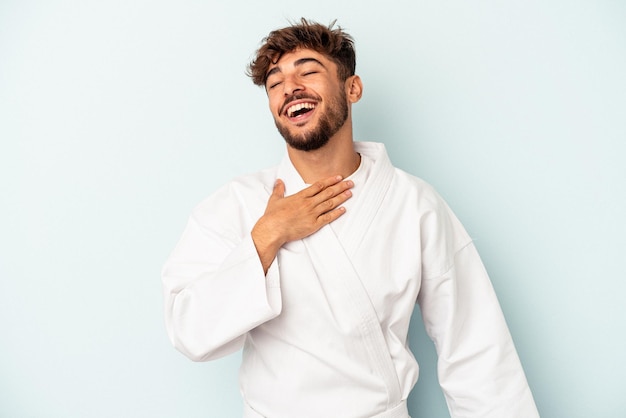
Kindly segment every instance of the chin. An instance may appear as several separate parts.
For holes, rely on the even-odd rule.
[[[284,137],[285,141],[292,148],[301,151],[314,151],[320,149],[328,143],[329,139],[328,137],[318,137],[316,138],[298,139]]]

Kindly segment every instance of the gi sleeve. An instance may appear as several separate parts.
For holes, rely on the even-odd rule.
[[[162,275],[165,309],[165,322],[168,335],[174,347],[194,361],[207,361],[227,355],[241,348],[247,332],[259,325],[279,315],[282,307],[277,262],[274,261],[265,275],[250,233],[230,233],[223,225],[224,219],[237,217],[236,210],[226,216],[219,215],[216,222],[200,222],[198,212],[192,215],[180,241],[163,268]]]
[[[444,202],[440,201],[437,206],[425,216],[423,226],[423,278],[418,300],[427,333],[434,342],[438,356],[438,376],[452,418],[530,418],[539,417],[531,392],[494,290],[474,245],[457,219]]]

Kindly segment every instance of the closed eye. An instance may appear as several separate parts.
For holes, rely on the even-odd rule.
[[[283,77],[278,74],[273,74],[273,75],[267,78],[266,81],[266,88],[269,90],[274,88],[281,84],[284,80]]]

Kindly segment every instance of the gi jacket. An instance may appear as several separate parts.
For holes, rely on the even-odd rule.
[[[163,269],[166,327],[173,346],[195,361],[204,361],[220,357],[244,347],[240,382],[247,417],[287,418],[328,417],[357,418],[407,418],[406,400],[418,377],[418,366],[407,344],[409,323],[415,304],[419,302],[426,329],[437,349],[439,379],[453,418],[531,418],[539,416],[491,283],[469,236],[440,196],[426,183],[392,166],[382,144],[356,142],[355,147],[367,166],[364,184],[357,183],[346,214],[307,238],[284,244],[265,276],[250,234],[255,222],[262,216],[277,177],[284,181],[289,195],[306,187],[287,156],[280,166],[234,180],[201,203],[192,214],[183,236]]]

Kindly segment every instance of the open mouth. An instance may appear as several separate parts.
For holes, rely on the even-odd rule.
[[[307,102],[301,102],[288,107],[285,113],[290,118],[297,118],[306,114],[310,112],[317,107],[317,103]]]

